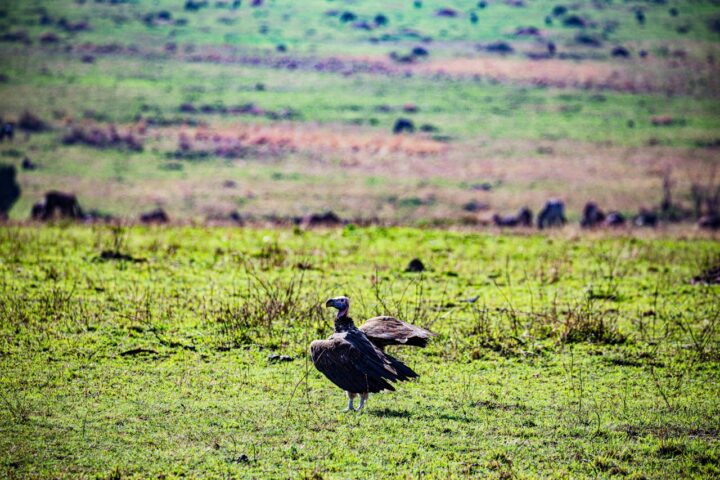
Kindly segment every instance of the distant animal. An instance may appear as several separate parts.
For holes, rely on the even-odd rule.
[[[16,169],[14,165],[4,165],[0,164],[0,219],[6,219],[8,213],[21,194],[21,189],[16,180]]]
[[[607,214],[604,223],[605,225],[611,227],[617,227],[625,225],[626,221],[625,216],[621,213],[616,211],[612,211]]]
[[[140,215],[140,221],[147,224],[156,223],[156,224],[167,223],[169,222],[169,217],[163,208],[158,208]]]
[[[487,44],[484,48],[487,52],[498,53],[504,55],[511,53],[515,50],[511,45],[506,42],[502,41],[498,41]]]
[[[532,226],[533,218],[533,212],[527,207],[522,207],[516,215],[501,216],[495,213],[492,218],[495,225],[501,227],[528,227]]]
[[[716,230],[720,229],[720,214],[708,214],[701,217],[698,221],[698,227],[705,229]]]
[[[601,225],[605,221],[606,215],[599,207],[595,202],[587,202],[584,208],[582,218],[580,224],[582,228],[592,228]]]
[[[383,26],[388,24],[388,18],[383,14],[379,14],[374,17],[374,23],[378,26]]]
[[[540,230],[553,227],[559,227],[565,225],[567,221],[564,213],[565,209],[564,201],[557,199],[552,199],[547,201],[544,207],[539,214],[537,220],[537,225]]]
[[[228,215],[228,219],[240,226],[244,225],[244,220],[240,213],[236,210],[234,210]]]
[[[414,124],[411,120],[404,118],[400,118],[396,120],[393,129],[393,134],[399,134],[405,132],[412,133],[416,130]]]
[[[326,212],[309,214],[301,219],[301,225],[305,227],[329,227],[342,225],[343,223],[342,219],[332,211],[324,211]]]
[[[429,51],[425,48],[421,46],[417,46],[412,49],[411,53],[414,57],[415,56],[425,57],[429,55]]]
[[[635,13],[635,17],[637,21],[640,25],[643,25],[645,22],[645,16],[643,11],[641,10],[636,10]]]
[[[197,11],[204,7],[208,7],[208,2],[205,0],[198,0],[200,1],[192,0],[188,0],[185,2],[184,9],[187,11]]]
[[[14,124],[10,122],[5,122],[0,125],[0,141],[4,141],[7,138],[10,142],[14,137]]]
[[[30,158],[26,157],[22,160],[21,167],[24,170],[28,171],[32,171],[37,169],[37,164],[34,163]]]
[[[355,21],[357,17],[353,12],[347,11],[341,14],[339,18],[341,22],[347,23],[350,22]]]
[[[626,48],[622,46],[615,46],[611,51],[611,55],[614,57],[625,58],[629,58],[630,56],[630,51]]]
[[[76,196],[72,194],[58,191],[47,191],[44,200],[33,205],[31,213],[31,218],[35,220],[40,220],[45,221],[56,217],[72,219],[81,219],[84,215]]]
[[[45,206],[44,201],[40,201],[42,202],[38,202],[34,203],[31,209],[31,219],[36,220],[41,220],[44,215],[45,210]]]
[[[640,227],[646,227],[653,228],[657,226],[658,221],[658,217],[656,213],[652,211],[642,208],[633,220],[634,225]]]
[[[372,318],[358,328],[348,314],[350,302],[347,297],[341,296],[327,300],[326,307],[338,309],[334,324],[334,333],[326,340],[315,340],[310,345],[310,352],[312,360],[317,369],[333,383],[344,390],[348,398],[348,404],[345,411],[361,410],[365,405],[370,394],[386,390],[395,391],[392,383],[418,377],[419,375],[403,363],[383,351],[386,346],[397,345],[426,346],[429,339],[436,334],[427,330],[388,316],[383,316]],[[360,396],[360,403],[356,410],[353,405],[354,399]]]
[[[489,205],[485,203],[475,200],[471,200],[462,206],[463,210],[470,212],[477,212],[488,209]]]

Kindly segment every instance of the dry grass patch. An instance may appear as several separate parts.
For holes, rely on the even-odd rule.
[[[397,154],[416,156],[427,156],[444,154],[448,149],[448,145],[420,135],[392,135],[341,126],[327,126],[287,123],[260,124],[250,123],[240,123],[227,127],[208,127],[169,129],[164,130],[164,136],[176,136],[179,149],[202,151],[206,150],[229,149],[245,147],[280,152],[340,153],[385,156]]]

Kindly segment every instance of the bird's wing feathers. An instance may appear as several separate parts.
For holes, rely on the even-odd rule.
[[[366,323],[359,327],[367,336],[372,342],[382,348],[386,345],[411,345],[423,347],[427,345],[428,339],[437,334],[427,330],[389,316],[380,316],[369,319]]]
[[[354,393],[375,392],[394,389],[390,382],[409,379],[418,376],[411,369],[392,357],[386,355],[370,342],[362,332],[354,331],[332,335],[328,340],[320,340],[312,342],[310,346],[311,357],[317,369],[340,388]]]

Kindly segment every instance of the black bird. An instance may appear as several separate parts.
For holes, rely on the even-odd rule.
[[[353,403],[356,396],[360,396],[359,410],[364,407],[370,393],[376,393],[384,390],[395,391],[392,382],[403,381],[418,377],[418,374],[401,362],[383,351],[386,345],[410,345],[424,347],[434,333],[388,316],[374,317],[358,328],[347,314],[349,309],[349,299],[343,296],[329,299],[325,305],[339,310],[335,320],[335,332],[326,340],[316,340],[309,345],[312,360],[317,369],[331,381],[345,391],[348,397],[348,405],[346,411],[354,410]]]

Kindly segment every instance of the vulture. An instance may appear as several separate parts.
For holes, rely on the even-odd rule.
[[[425,329],[412,325],[390,316],[381,316],[372,318],[358,328],[348,314],[350,301],[346,296],[328,299],[325,307],[338,309],[334,324],[334,333],[326,340],[317,340],[310,343],[310,354],[315,367],[331,381],[346,392],[348,399],[346,411],[361,410],[365,405],[370,393],[375,393],[385,390],[394,391],[393,382],[408,380],[420,376],[403,363],[385,352],[385,347],[391,345],[407,345],[423,347],[427,345],[428,339],[436,334]],[[353,404],[356,395],[360,397],[360,404],[355,410]]]

